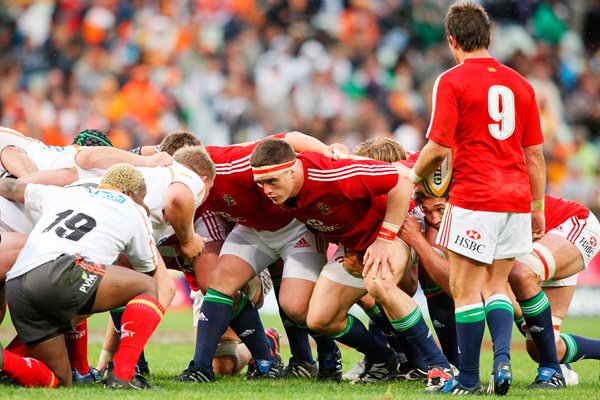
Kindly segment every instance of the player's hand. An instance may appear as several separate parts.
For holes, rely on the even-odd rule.
[[[154,154],[150,156],[145,156],[146,160],[146,167],[167,166],[171,164],[173,160],[171,156],[168,153],[164,152],[160,152]]]
[[[179,249],[182,256],[185,260],[191,262],[197,257],[204,251],[205,243],[207,239],[202,237],[195,232],[190,241],[184,243],[180,243]]]
[[[393,242],[388,241],[378,238],[367,249],[364,256],[364,267],[362,277],[366,278],[369,274],[373,280],[379,278],[383,280],[393,277],[394,267],[399,262],[395,262],[395,257],[396,249]]]
[[[421,226],[417,220],[414,215],[408,215],[403,223],[399,232],[399,237],[408,244],[410,245],[415,239],[419,238],[422,234],[421,230]]]
[[[532,230],[532,241],[540,240],[539,239],[544,236],[546,224],[544,211],[539,211],[535,210],[531,212]]]
[[[339,143],[335,143],[328,146],[328,148],[324,151],[323,155],[334,160],[345,159],[349,156],[350,152],[347,146]]]
[[[358,278],[362,277],[363,267],[363,258],[362,254],[346,249],[343,259],[342,264],[343,268],[351,275]]]

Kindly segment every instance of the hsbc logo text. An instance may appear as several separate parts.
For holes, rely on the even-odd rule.
[[[471,251],[474,251],[480,254],[483,254],[483,250],[485,249],[485,245],[475,242],[481,237],[479,233],[475,231],[470,230],[466,232],[469,237],[465,237],[460,235],[457,235],[454,243],[458,245]],[[478,239],[473,239],[476,237]]]

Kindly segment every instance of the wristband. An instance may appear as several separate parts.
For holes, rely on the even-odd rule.
[[[409,173],[409,178],[412,183],[416,184],[420,182],[423,178],[422,178],[415,173],[414,169],[411,169]]]
[[[533,200],[531,203],[531,210],[534,211],[544,211],[544,199],[539,199],[541,200]]]
[[[394,241],[400,228],[400,227],[394,224],[386,222],[383,222],[378,234],[378,237],[382,239],[387,241],[392,242]]]

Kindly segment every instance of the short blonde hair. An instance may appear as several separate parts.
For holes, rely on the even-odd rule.
[[[406,151],[400,143],[393,139],[382,137],[373,137],[356,145],[353,150],[353,154],[360,156],[367,157],[376,160],[388,162],[395,162],[406,159]]]
[[[100,183],[102,185],[109,185],[122,192],[127,191],[137,194],[145,185],[144,175],[135,167],[129,164],[121,163],[112,166],[106,171]]]
[[[175,161],[189,168],[200,176],[205,176],[210,180],[214,179],[216,172],[216,167],[210,156],[204,147],[200,145],[196,146],[185,146],[176,151],[173,157]]]

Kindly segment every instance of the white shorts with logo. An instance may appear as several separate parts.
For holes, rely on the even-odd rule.
[[[531,214],[527,213],[511,213],[480,211],[464,209],[454,205],[448,204],[443,217],[436,243],[452,251],[477,261],[490,264],[496,259],[508,259],[532,252]]]
[[[251,265],[257,274],[281,258],[284,264],[282,275],[282,279],[295,278],[316,281],[326,261],[324,242],[307,229],[304,224],[294,219],[286,226],[276,231],[261,231],[237,224],[225,240],[220,255],[229,254],[239,257]]]
[[[347,272],[344,268],[342,263],[346,252],[344,245],[339,245],[336,251],[327,264],[323,268],[321,274],[330,280],[345,286],[347,286],[359,289],[366,289],[363,278],[361,277],[356,277]]]
[[[234,224],[228,221],[211,211],[205,210],[194,222],[194,231],[201,236],[207,238],[207,242],[218,241],[224,241],[227,236],[231,231]]]
[[[553,234],[563,237],[573,244],[581,254],[583,258],[584,265],[583,269],[585,270],[591,261],[600,251],[600,223],[595,215],[591,211],[586,219],[580,219],[574,216],[570,218],[558,226],[547,232]]]

